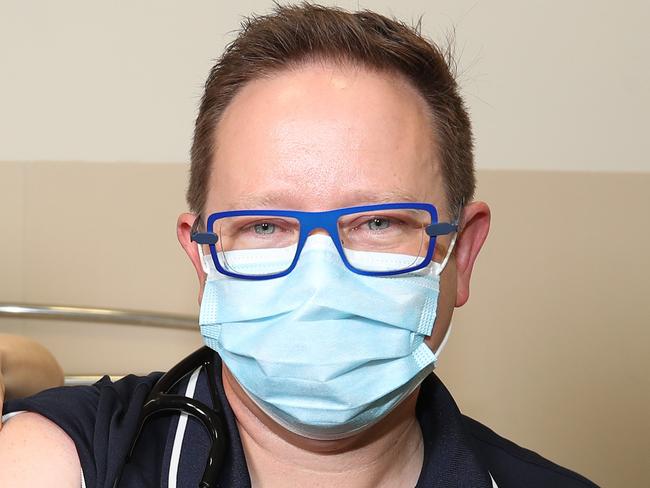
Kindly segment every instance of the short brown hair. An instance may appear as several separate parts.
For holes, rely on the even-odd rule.
[[[465,202],[469,202],[473,197],[475,186],[471,124],[453,73],[453,62],[448,50],[444,52],[420,34],[419,29],[369,11],[351,13],[341,9],[305,3],[297,6],[277,6],[270,15],[249,17],[243,23],[239,35],[226,49],[209,74],[195,125],[194,138],[191,153],[191,171],[187,199],[190,209],[196,213],[201,213],[206,203],[211,164],[216,144],[216,128],[222,114],[237,92],[248,82],[308,61],[323,60],[359,64],[369,68],[398,74],[409,80],[425,99],[432,114],[448,207],[452,213],[457,213]]]

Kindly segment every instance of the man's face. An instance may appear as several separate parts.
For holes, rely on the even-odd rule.
[[[232,209],[288,209],[313,211],[384,202],[416,201],[432,203],[437,207],[440,221],[450,221],[450,216],[446,205],[441,171],[426,104],[418,92],[401,78],[356,67],[312,64],[249,83],[237,95],[225,111],[217,129],[217,145],[214,157],[205,214]],[[446,331],[455,299],[455,280],[452,261],[443,274],[437,322],[428,344],[435,349]]]

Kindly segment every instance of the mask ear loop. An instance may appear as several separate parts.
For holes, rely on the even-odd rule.
[[[462,214],[462,210],[464,207],[464,201],[462,201],[460,207],[459,216],[457,221],[458,229],[454,235],[451,242],[447,253],[441,265],[440,270],[440,274],[444,270],[451,255],[455,246],[458,235],[459,234],[461,225],[460,225]],[[442,341],[434,353],[436,359],[437,361],[441,353],[445,347],[447,343],[454,323],[450,321]]]
[[[444,270],[452,253],[457,239],[458,233],[459,232],[456,232],[453,237],[450,245],[446,255],[441,264],[440,265],[440,274]]]
[[[213,244],[217,242],[217,238],[215,234],[211,233],[202,233],[198,232],[198,226],[203,221],[199,213],[196,218],[190,230],[191,241],[196,242],[197,246],[198,254],[200,258],[202,269],[208,277],[211,273],[209,264],[206,262],[206,258],[201,245],[208,244]]]
[[[203,252],[202,245],[198,243],[197,242],[198,255],[199,253],[202,268],[205,273],[209,276],[211,273],[210,274],[210,269],[207,263],[206,262],[206,257],[204,253]]]
[[[442,341],[434,353],[436,360],[440,357],[439,356],[446,345],[450,335],[453,323],[454,322],[450,322],[444,337]]]
[[[447,329],[442,341],[434,353],[436,360],[438,359],[440,354],[445,347],[449,338],[451,331],[453,323],[450,322]],[[458,232],[456,232],[453,237],[450,246],[446,255],[441,265],[439,275],[443,271],[446,266],[449,259],[452,253],[458,236]]]

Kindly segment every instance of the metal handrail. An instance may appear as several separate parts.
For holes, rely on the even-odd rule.
[[[134,325],[172,329],[193,330],[197,328],[198,321],[197,317],[187,315],[160,313],[145,311],[111,309],[68,306],[60,306],[37,304],[15,303],[6,303],[0,302],[0,318],[9,318],[90,322],[110,323],[124,325]],[[97,375],[67,375],[64,383],[68,386],[96,383],[102,376]],[[122,376],[110,376],[115,381]]]
[[[35,319],[111,323],[125,325],[133,325],[172,329],[192,330],[197,329],[198,321],[197,317],[186,315],[131,310],[49,305],[18,303],[6,303],[0,302],[0,318],[8,318]]]

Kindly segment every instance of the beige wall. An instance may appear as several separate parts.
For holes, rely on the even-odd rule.
[[[185,263],[183,250],[177,244],[175,231],[176,217],[185,207],[183,194],[186,168],[180,165],[46,163],[0,163],[0,204],[2,221],[7,223],[0,235],[3,252],[0,258],[0,301],[7,301],[150,310],[161,312],[195,313],[197,300],[194,273]],[[132,371],[142,372],[169,368],[181,354],[200,346],[200,337],[192,332],[102,325],[87,327],[72,323],[28,322],[10,323],[0,320],[0,329],[33,335],[50,347],[60,360],[67,374],[102,373],[122,374]]]
[[[58,160],[63,161],[186,162],[194,117],[206,73],[245,15],[270,9],[271,0],[242,0],[237,2],[156,0],[108,2],[29,0],[0,0],[0,161]],[[409,22],[423,15],[423,31],[433,39],[442,39],[452,27],[456,32],[461,87],[472,114],[476,130],[478,163],[481,168],[611,171],[647,171],[650,140],[646,135],[650,110],[650,62],[647,53],[650,42],[650,1],[573,0],[569,1],[471,0],[378,0],[374,1],[344,0],[336,3],[353,8],[369,8],[396,15]]]
[[[457,312],[454,331],[439,370],[463,410],[508,437],[582,473],[607,487],[650,486],[646,455],[650,452],[650,320],[649,281],[650,139],[646,136],[650,106],[650,65],[648,59],[650,3],[643,0],[548,2],[445,0],[430,2],[421,0],[361,2],[350,0],[338,4],[393,13],[408,22],[424,13],[423,31],[436,40],[455,26],[461,83],[475,126],[480,195],[494,210],[493,230],[478,264],[470,304]],[[0,301],[22,301],[197,313],[195,276],[175,239],[175,218],[185,207],[183,196],[193,118],[207,72],[245,13],[267,11],[271,3],[265,0],[228,3],[213,1],[64,2],[0,0],[0,241]],[[201,343],[199,333],[113,326],[0,320],[0,329],[32,335],[54,350],[68,374],[164,370]]]
[[[455,328],[438,370],[464,411],[504,435],[610,487],[648,486],[650,480],[645,461],[650,448],[650,380],[650,303],[648,295],[650,232],[646,223],[650,200],[650,174],[568,173],[484,170],[479,173],[479,196],[491,204],[493,215],[492,233],[478,262],[470,302],[456,313]],[[0,221],[6,224],[2,233],[0,300],[125,308],[197,314],[197,285],[193,270],[175,239],[175,216],[184,210],[185,165],[51,163],[3,163],[0,167]],[[0,328],[36,337],[56,354],[68,374],[144,372],[165,368],[201,344],[199,332],[165,331],[121,326],[3,321]]]

